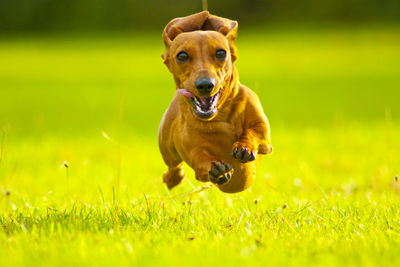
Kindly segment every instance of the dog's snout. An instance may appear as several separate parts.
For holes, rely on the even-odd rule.
[[[205,95],[209,94],[213,89],[215,85],[215,79],[210,77],[199,77],[201,78],[197,78],[195,82],[195,85],[200,94]]]

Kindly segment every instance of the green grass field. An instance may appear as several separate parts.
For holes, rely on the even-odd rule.
[[[144,36],[113,36],[31,37],[0,40],[0,224],[0,266],[131,266],[178,265],[201,266],[208,264],[229,266],[304,265],[339,266],[400,266],[400,183],[396,175],[400,174],[400,28],[376,28],[367,30],[362,29],[318,31],[280,30],[241,32],[238,40],[239,56],[238,66],[242,82],[258,93],[271,124],[274,153],[264,158],[259,168],[255,184],[247,192],[229,195],[197,182],[191,170],[186,167],[187,177],[179,187],[168,193],[160,177],[165,169],[157,145],[157,130],[162,115],[174,93],[174,84],[160,57],[163,47],[159,34]],[[64,161],[68,162],[69,169],[62,166]],[[119,154],[118,139],[122,145]]]

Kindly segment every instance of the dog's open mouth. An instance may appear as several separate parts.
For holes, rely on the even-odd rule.
[[[198,97],[194,96],[189,98],[192,103],[193,103],[194,111],[197,115],[203,118],[209,118],[217,112],[217,107],[216,107],[218,102],[220,91],[218,91],[218,93],[213,96],[209,97]]]
[[[192,105],[193,107],[194,113],[198,116],[204,119],[207,119],[212,117],[217,111],[217,105],[219,98],[220,94],[219,90],[215,95],[208,97],[198,97],[189,92],[185,89],[179,89],[178,92],[179,93],[187,97]]]

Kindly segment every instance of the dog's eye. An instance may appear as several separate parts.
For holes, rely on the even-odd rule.
[[[182,63],[186,62],[189,58],[188,54],[186,52],[182,51],[181,53],[180,51],[176,57],[178,62]]]
[[[226,57],[226,51],[222,49],[220,49],[216,51],[216,58],[219,60],[224,60]]]

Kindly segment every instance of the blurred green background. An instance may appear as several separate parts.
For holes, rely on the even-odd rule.
[[[158,171],[151,174],[158,183],[164,167],[158,152],[156,139],[159,122],[173,95],[175,87],[171,75],[163,64],[160,56],[164,49],[160,34],[168,21],[176,16],[184,16],[201,10],[201,1],[97,1],[87,0],[54,1],[0,0],[0,122],[3,146],[0,174],[4,181],[18,181],[13,178],[18,173],[23,177],[33,171],[48,173],[49,156],[54,166],[65,160],[74,162],[73,152],[85,147],[90,151],[106,147],[91,144],[109,145],[109,141],[104,138],[103,131],[116,140],[121,128],[121,141],[127,148],[126,164],[133,164],[140,157],[140,164],[149,163],[145,151],[138,153],[136,147],[148,147]],[[275,154],[267,158],[264,164],[276,162],[276,171],[280,170],[279,157],[286,153],[300,161],[304,153],[332,153],[316,141],[311,151],[307,151],[305,138],[310,132],[320,136],[331,135],[326,141],[329,148],[342,147],[344,153],[348,152],[340,141],[355,144],[362,142],[380,146],[383,154],[393,151],[399,136],[400,62],[400,31],[397,1],[307,1],[300,3],[293,1],[208,1],[210,12],[239,21],[239,35],[237,41],[239,52],[238,66],[241,82],[251,88],[259,95],[272,127],[272,136],[275,146]],[[40,146],[47,147],[50,143],[54,150],[36,162],[41,156]],[[293,148],[283,147],[290,139],[299,142]],[[38,152],[35,156],[26,152],[27,146]],[[368,184],[372,176],[366,176],[362,182]],[[37,164],[25,165],[29,158]],[[87,157],[74,160],[85,162]],[[122,123],[120,124],[120,109],[122,109]],[[131,165],[128,171],[137,172]]]
[[[49,0],[0,0],[0,32],[11,34],[17,32],[24,33],[41,32],[76,31],[140,31],[151,29],[161,30],[161,26],[174,17],[182,16],[200,11],[202,7],[202,0],[150,0],[146,1],[130,0]],[[294,0],[217,0],[209,2],[208,6],[211,11],[221,16],[232,18],[239,20],[242,26],[260,26],[282,24],[295,24],[299,23],[314,25],[323,23],[330,24],[365,23],[369,24],[378,23],[398,23],[400,19],[400,5],[398,0],[327,0],[323,1],[313,0],[298,1]]]
[[[24,178],[32,166],[39,173],[48,171],[48,156],[57,163],[74,160],[69,154],[83,146],[91,151],[100,148],[90,143],[108,144],[103,131],[116,140],[121,127],[121,142],[128,147],[127,164],[135,162],[139,156],[141,164],[146,160],[146,152],[135,152],[137,147],[147,147],[156,158],[158,171],[151,174],[158,181],[164,167],[158,152],[156,139],[159,122],[173,95],[175,87],[171,76],[160,57],[163,50],[161,32],[170,19],[201,10],[201,1],[100,1],[84,0],[56,1],[0,0],[0,123],[3,143],[0,179],[8,181],[18,173]],[[280,169],[279,157],[286,153],[300,160],[303,154],[296,149],[307,149],[302,138],[311,132],[321,136],[328,135],[327,146],[336,148],[342,139],[336,133],[350,136],[345,142],[356,144],[360,142],[381,145],[382,153],[392,153],[399,136],[400,62],[400,34],[398,1],[310,1],[236,1],[209,1],[208,6],[212,13],[238,20],[240,25],[237,43],[239,50],[238,66],[241,81],[258,93],[271,124],[276,154],[267,158],[265,164],[276,161],[276,171]],[[25,165],[29,158],[34,162],[41,156],[40,146],[52,144],[54,150],[35,165]],[[296,147],[283,149],[286,140],[298,139]],[[312,151],[327,151],[316,141]],[[25,152],[27,147],[37,147],[37,155]],[[120,109],[122,110],[122,123],[119,127]],[[362,181],[366,183],[372,178],[368,176]],[[343,153],[349,152],[342,143]],[[69,143],[67,150],[63,143]]]
[[[29,136],[36,133],[83,134],[113,125],[118,108],[120,90],[124,95],[124,119],[128,128],[138,134],[155,136],[158,121],[168,104],[168,100],[173,94],[174,85],[159,56],[164,49],[160,39],[161,31],[170,19],[200,11],[202,7],[202,1],[169,0],[165,1],[103,0],[17,0],[0,0],[0,87],[1,93],[0,122],[11,126],[14,135],[26,136],[25,129],[29,129]],[[240,57],[238,64],[242,82],[258,92],[274,126],[312,126],[316,127],[331,126],[334,121],[350,122],[357,121],[380,122],[387,117],[397,120],[399,112],[396,107],[399,81],[399,38],[400,2],[395,0],[361,0],[293,1],[232,0],[228,1],[209,1],[208,6],[212,13],[240,21],[238,42]]]

